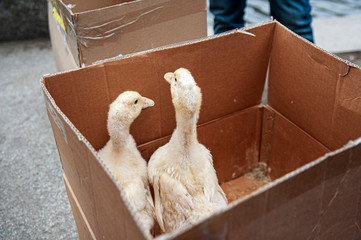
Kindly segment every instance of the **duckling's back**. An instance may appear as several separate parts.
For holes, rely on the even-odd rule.
[[[157,150],[152,156],[148,165],[148,174],[155,193],[155,208],[156,216],[161,227],[166,233],[188,224],[193,223],[215,211],[215,210],[227,206],[227,200],[222,190],[218,184],[217,177],[213,166],[212,157],[209,151],[202,144],[196,143],[191,146],[186,150],[180,147],[175,143],[171,141]]]

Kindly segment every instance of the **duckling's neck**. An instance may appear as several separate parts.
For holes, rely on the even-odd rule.
[[[118,151],[120,151],[126,146],[130,136],[129,130],[130,128],[130,126],[126,125],[118,124],[113,126],[110,132],[109,130],[110,138],[110,139],[112,143],[113,150]]]
[[[186,147],[192,144],[193,143],[197,142],[197,133],[196,129],[197,119],[197,113],[193,112],[192,113],[182,114],[178,112],[176,113],[176,117],[177,125],[175,131],[175,135],[177,139],[180,143]]]

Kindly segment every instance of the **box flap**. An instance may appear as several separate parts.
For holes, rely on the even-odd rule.
[[[100,149],[108,141],[106,126],[107,113],[109,104],[122,92],[126,90],[135,90],[155,101],[155,106],[144,111],[132,125],[131,132],[139,144],[170,135],[175,127],[175,114],[171,100],[169,84],[162,78],[166,72],[173,71],[180,67],[188,68],[193,74],[196,81],[203,91],[203,100],[199,122],[201,124],[256,105],[260,104],[267,69],[274,23],[270,23],[265,25],[249,29],[256,37],[238,31],[204,40],[183,45],[140,54],[74,71],[45,77],[44,82],[46,87],[55,100],[59,108],[91,143],[96,149]]]
[[[326,146],[332,150],[334,150],[346,144],[349,140],[357,138],[361,135],[361,83],[360,79],[361,69],[355,67],[325,52],[297,36],[278,23],[277,22],[275,30],[269,73],[269,81],[268,104]]]

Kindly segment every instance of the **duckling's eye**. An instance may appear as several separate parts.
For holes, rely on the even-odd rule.
[[[136,100],[135,100],[134,104],[137,104],[138,103],[138,99]]]
[[[177,82],[177,78],[175,76],[175,82]]]

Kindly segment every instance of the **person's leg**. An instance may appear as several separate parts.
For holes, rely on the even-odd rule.
[[[210,10],[214,16],[214,33],[221,33],[232,29],[244,27],[245,24],[244,19],[246,0],[210,0]]]
[[[299,35],[312,42],[313,42],[313,34],[311,24],[312,20],[311,11],[311,6],[308,0],[270,0],[270,4],[271,14],[274,18],[287,27]]]

